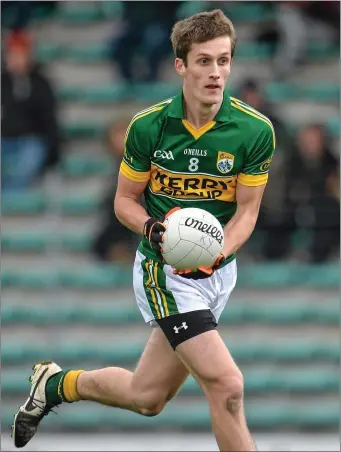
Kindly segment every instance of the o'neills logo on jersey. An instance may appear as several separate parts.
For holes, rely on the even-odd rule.
[[[197,149],[187,148],[185,149],[184,150],[184,155],[197,156],[207,156],[207,150]]]
[[[222,234],[218,228],[202,221],[194,218],[187,218],[185,221],[185,226],[198,230],[207,234],[208,234],[220,244],[222,244],[223,239],[223,235]]]
[[[235,201],[235,195],[237,176],[227,177],[217,176],[205,174],[187,174],[171,172],[152,164],[151,169],[151,175],[149,185],[150,190],[155,194],[181,199],[200,200],[218,200],[231,202]]]

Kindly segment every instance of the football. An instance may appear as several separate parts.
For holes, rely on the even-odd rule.
[[[224,245],[224,236],[223,229],[219,221],[210,213],[205,210],[197,208],[184,208],[174,212],[165,220],[166,230],[163,235],[162,252],[163,257],[166,263],[178,270],[190,269],[195,270],[200,266],[208,267],[213,265],[221,252]]]

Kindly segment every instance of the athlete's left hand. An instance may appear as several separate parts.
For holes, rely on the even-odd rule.
[[[194,279],[194,280],[207,278],[213,275],[214,272],[219,266],[225,258],[224,254],[220,254],[215,262],[211,267],[207,267],[199,266],[197,270],[196,271],[188,270],[179,270],[173,269],[173,273],[185,278],[190,279]]]

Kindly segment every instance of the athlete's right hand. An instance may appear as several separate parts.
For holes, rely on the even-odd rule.
[[[161,220],[158,220],[154,218],[150,218],[145,222],[143,234],[145,238],[149,241],[151,247],[156,251],[161,251],[162,236],[166,229],[164,222],[171,214],[180,209],[180,207],[175,207],[170,210],[163,216]]]
[[[154,218],[149,218],[151,219],[147,220],[144,226],[144,237],[146,237],[149,242],[151,247],[156,251],[160,251],[160,246],[162,242],[162,235],[164,231],[165,233],[166,228],[164,224],[160,221]]]

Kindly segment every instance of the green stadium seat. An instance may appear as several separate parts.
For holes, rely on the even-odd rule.
[[[30,215],[42,213],[46,208],[47,204],[46,199],[42,190],[25,190],[24,192],[18,193],[12,193],[2,194],[1,200],[2,208],[2,214],[26,214]]]
[[[48,201],[45,196],[43,190],[38,190],[34,192],[26,191],[22,193],[10,194],[4,194],[2,197],[2,213],[6,215],[17,214],[35,214],[43,212],[47,207],[47,203]],[[97,195],[91,195],[87,194],[85,195],[71,195],[63,197],[60,201],[60,205],[62,213],[76,215],[92,213],[96,211],[99,207],[101,200]]]
[[[132,271],[121,267],[111,266],[90,266],[77,271],[64,271],[60,272],[60,279],[61,285],[65,287],[84,288],[91,290],[99,290],[116,288],[121,287],[130,287],[132,284]]]
[[[83,45],[65,46],[61,53],[61,57],[63,60],[67,60],[79,63],[96,63],[101,62],[107,59],[109,55],[108,56],[109,49],[105,43],[98,43]]]
[[[338,137],[340,134],[340,118],[337,116],[330,118],[327,123],[327,128],[329,132],[332,136]]]
[[[47,249],[48,245],[56,242],[56,238],[51,236],[45,231],[27,231],[19,233],[18,232],[12,233],[3,233],[2,238],[2,250],[6,252],[41,252]],[[57,239],[59,241],[59,245],[63,250],[70,251],[87,251],[90,249],[93,238],[93,234],[78,232],[76,233],[66,233]]]
[[[122,341],[121,343],[117,342],[104,349],[93,344],[75,343],[65,345],[61,344],[28,344],[20,342],[2,343],[2,365],[8,365],[18,363],[24,364],[35,360],[46,359],[46,356],[51,357],[55,360],[74,365],[81,359],[100,361],[103,365],[109,363],[131,364],[136,363],[143,349],[144,344],[133,342]],[[283,342],[279,343],[249,342],[229,343],[228,346],[237,362],[249,362],[272,361],[278,363],[283,362],[304,362],[316,360],[327,362],[339,362],[340,352],[339,344],[323,341],[301,340]]]
[[[152,419],[137,415],[131,412],[122,410],[113,410],[88,404],[86,411],[83,405],[74,405],[70,411],[65,410],[62,416],[48,417],[44,420],[44,425],[49,429],[61,429],[65,431],[76,429],[84,431],[110,429],[111,432],[115,430],[120,432],[125,429],[139,429],[143,431],[174,428],[184,430],[196,428],[205,431],[211,431],[211,425],[208,406],[203,402],[186,405],[181,405],[181,410],[177,404],[169,404],[162,413]],[[334,402],[327,402],[322,405],[318,403],[308,402],[303,405],[296,403],[286,403],[246,405],[246,416],[250,428],[268,429],[273,428],[302,428],[327,427],[335,429],[339,427],[340,418],[338,400]],[[6,410],[2,416],[2,424],[11,425],[14,411],[18,408],[13,405],[13,411]]]
[[[100,156],[94,155],[88,156],[86,155],[73,154],[69,155],[66,155],[62,161],[61,168],[64,174],[70,177],[78,177],[92,175],[104,175],[113,173],[113,165],[111,160],[108,155],[104,155]]]
[[[339,324],[340,316],[338,300],[321,300],[321,305],[311,305],[310,303],[292,300],[277,302],[265,308],[259,306],[251,307],[247,302],[241,303],[232,303],[224,310],[220,319],[220,325],[228,325],[245,324],[249,322],[253,324],[286,325],[292,325],[311,322],[317,324],[335,326]],[[99,309],[84,308],[72,303],[67,306],[55,307],[47,305],[39,308],[39,312],[34,311],[29,307],[14,305],[2,306],[2,324],[6,326],[18,323],[37,324],[56,324],[79,323],[99,325],[105,324],[110,325],[117,325],[137,323],[141,323],[141,315],[134,303],[127,305],[115,304]]]
[[[97,21],[102,19],[102,16],[100,8],[98,4],[89,2],[88,4],[84,3],[80,9],[79,7],[73,8],[59,8],[55,15],[54,20],[67,24],[78,25],[82,24],[83,25],[90,24]]]
[[[117,19],[122,17],[123,11],[123,2],[121,1],[116,1],[112,2],[102,1],[101,4],[101,8],[103,16],[107,19]]]
[[[90,234],[77,232],[72,234],[64,234],[61,239],[61,248],[66,251],[83,252],[91,250],[92,243],[94,239],[94,235]]]
[[[326,102],[336,102],[339,98],[339,87],[336,85],[313,84],[304,86],[283,82],[271,82],[266,86],[265,91],[266,97],[273,102],[285,102],[300,99],[313,102],[317,101]],[[63,101],[71,101],[89,104],[104,104],[118,101],[127,100],[131,97],[132,91],[124,83],[106,85],[68,86],[62,87],[59,92],[60,99]],[[180,83],[171,83],[159,82],[152,85],[136,84],[133,89],[133,94],[136,101],[143,103],[151,103],[174,96],[178,92],[181,87]],[[231,94],[238,97],[238,93],[234,93],[232,89]]]
[[[81,63],[98,63],[108,59],[108,47],[104,42],[99,43],[69,46],[56,44],[43,43],[43,51],[38,45],[37,53],[40,57],[42,62],[50,62],[54,59],[61,59]],[[267,60],[273,58],[274,47],[270,44],[251,41],[243,41],[238,43],[236,50],[236,58],[239,60]],[[328,43],[318,42],[311,42],[307,49],[307,58],[313,61],[318,60],[335,59],[339,57],[339,50],[338,46],[332,46]],[[143,48],[139,51],[143,54]]]
[[[58,286],[58,275],[55,271],[44,268],[34,272],[28,270],[21,272],[9,270],[2,270],[1,275],[1,283],[3,289],[7,287],[18,288],[23,288],[26,290],[45,290],[53,288]]]
[[[67,86],[61,87],[58,94],[62,101],[69,101],[80,102],[90,104],[103,104],[126,100],[130,97],[131,91],[124,83],[118,83],[116,82],[108,85],[104,84],[100,85],[82,86]]]
[[[3,233],[1,241],[2,250],[9,252],[40,252],[44,251],[48,242],[48,238],[46,235],[45,231],[25,232],[18,233],[18,232],[11,233]]]
[[[259,263],[255,266],[243,266],[242,263],[239,267],[238,283],[241,285],[247,285],[265,288],[285,286],[308,285],[323,287],[339,287],[340,272],[338,264],[325,264],[310,266],[312,265],[279,263],[274,263],[270,264],[263,264]]]
[[[61,56],[63,52],[61,45],[54,43],[38,43],[40,44],[36,46],[35,51],[36,57],[38,61],[41,61],[47,64],[60,59]]]
[[[162,99],[166,99],[174,96],[178,93],[181,88],[181,83],[166,83],[160,82],[158,83],[154,83],[152,86],[144,84],[137,84],[134,88],[134,96],[137,101],[143,103],[156,103]]]
[[[338,85],[328,84],[312,84],[303,86],[290,83],[280,82],[270,82],[266,88],[266,95],[269,100],[273,102],[278,102],[287,101],[293,99],[302,99],[314,102],[315,101],[324,101],[326,102],[339,100],[339,89]]]
[[[106,20],[118,19],[122,17],[123,6],[121,1],[110,2],[102,1],[100,2],[86,2],[82,5],[82,9],[78,7],[74,8],[59,8],[54,16],[54,20],[56,20],[67,25],[90,25],[95,22]]]
[[[63,136],[67,139],[78,139],[82,138],[82,139],[86,138],[90,139],[91,138],[103,138],[105,135],[107,129],[107,125],[101,123],[97,124],[93,122],[87,123],[78,122],[76,123],[69,123],[63,125]]]
[[[258,264],[257,267],[245,265],[240,265],[239,278],[238,287],[249,287],[267,289],[298,286],[320,287],[335,288],[339,287],[339,266],[335,264],[308,266],[301,265],[297,267],[283,263],[284,264]],[[105,266],[92,265],[83,268],[61,271],[58,279],[60,284],[70,287],[82,287],[95,290],[108,289],[114,289],[117,285],[124,286],[131,285],[131,269],[117,269]],[[31,287],[31,281],[36,281],[41,270],[44,274],[44,269],[32,271],[28,268],[24,272],[19,269],[13,270],[4,269],[2,273],[2,277],[3,287],[13,286],[20,287]],[[71,201],[68,209],[63,212],[77,214],[88,212],[87,206],[82,204],[72,207]],[[36,282],[32,283],[36,286]]]
[[[101,201],[97,195],[75,195],[71,197],[66,197],[61,200],[61,208],[63,213],[66,214],[78,215],[88,214],[95,212],[99,207]]]

